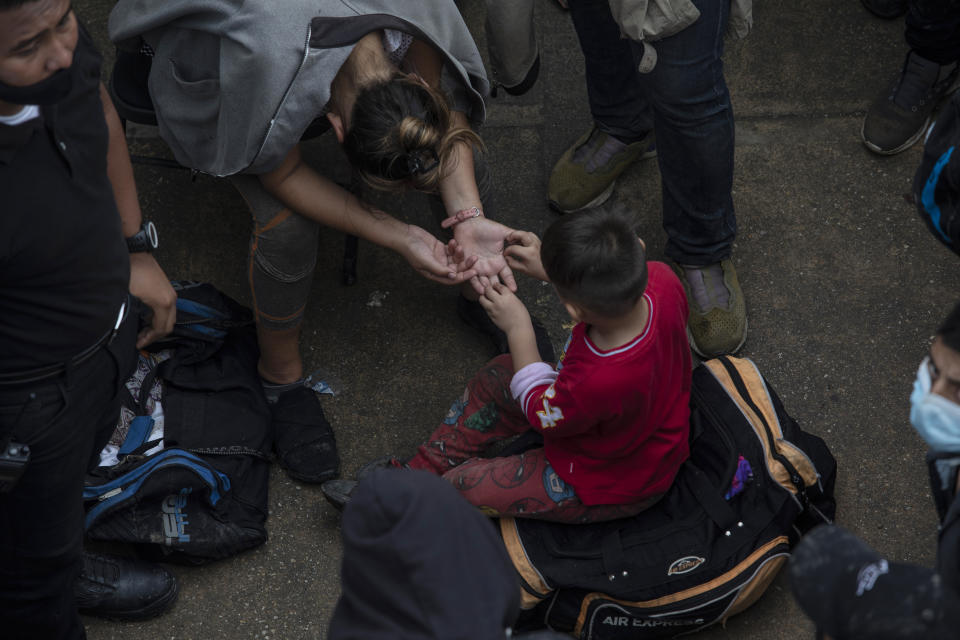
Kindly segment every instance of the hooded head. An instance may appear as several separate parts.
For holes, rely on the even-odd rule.
[[[364,477],[355,488],[342,518],[343,545],[342,592],[329,627],[329,640],[365,639],[502,640],[519,612],[519,583],[501,540],[491,521],[464,500],[449,483],[427,472],[403,470],[381,470]]]

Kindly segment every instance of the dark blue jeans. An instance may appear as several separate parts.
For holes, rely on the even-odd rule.
[[[73,583],[81,568],[83,528],[82,490],[87,467],[99,462],[98,453],[116,426],[123,386],[136,361],[137,312],[132,311],[114,340],[72,371],[50,379],[26,385],[0,385],[0,433],[12,432],[15,440],[31,447],[31,457],[24,474],[10,493],[0,493],[0,637],[12,640],[74,640],[86,637],[74,601]]]
[[[695,23],[675,35],[653,43],[659,58],[652,72],[643,75],[636,70],[643,51],[643,45],[621,37],[606,0],[569,0],[569,8],[585,59],[587,87],[592,115],[599,129],[626,141],[637,140],[652,128],[655,132],[662,183],[663,224],[668,236],[666,255],[680,264],[707,265],[729,257],[736,232],[736,220],[731,196],[733,169],[734,118],[722,65],[723,39],[729,13],[729,0],[692,0],[702,14]]]
[[[960,60],[960,3],[956,0],[914,0],[908,3],[908,10],[905,20],[905,37],[908,45],[924,58],[945,65]]]

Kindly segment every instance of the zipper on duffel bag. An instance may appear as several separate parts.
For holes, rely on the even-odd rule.
[[[101,485],[85,488],[83,494],[84,501],[95,500],[99,502],[86,514],[85,526],[88,530],[100,515],[135,494],[146,480],[154,471],[171,466],[183,467],[197,475],[209,488],[209,503],[215,506],[225,492],[230,490],[230,481],[227,475],[213,468],[201,459],[183,450],[171,449],[157,454],[153,459],[137,468]]]

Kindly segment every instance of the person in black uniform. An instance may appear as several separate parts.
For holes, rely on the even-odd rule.
[[[136,349],[171,331],[175,315],[175,293],[149,250],[157,243],[154,229],[142,223],[132,171],[120,123],[100,80],[100,57],[67,0],[0,0],[0,277],[0,520],[0,636],[7,638],[85,638],[78,611],[115,618],[139,618],[157,614],[172,604],[178,587],[171,573],[147,563],[82,552],[83,527],[82,492],[84,475],[116,424],[121,390],[137,358]],[[140,303],[153,317],[141,331],[138,325]]]

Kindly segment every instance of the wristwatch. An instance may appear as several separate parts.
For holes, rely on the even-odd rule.
[[[129,253],[140,252],[151,252],[158,247],[158,235],[153,221],[143,223],[139,231],[133,236],[126,238],[127,245]]]

